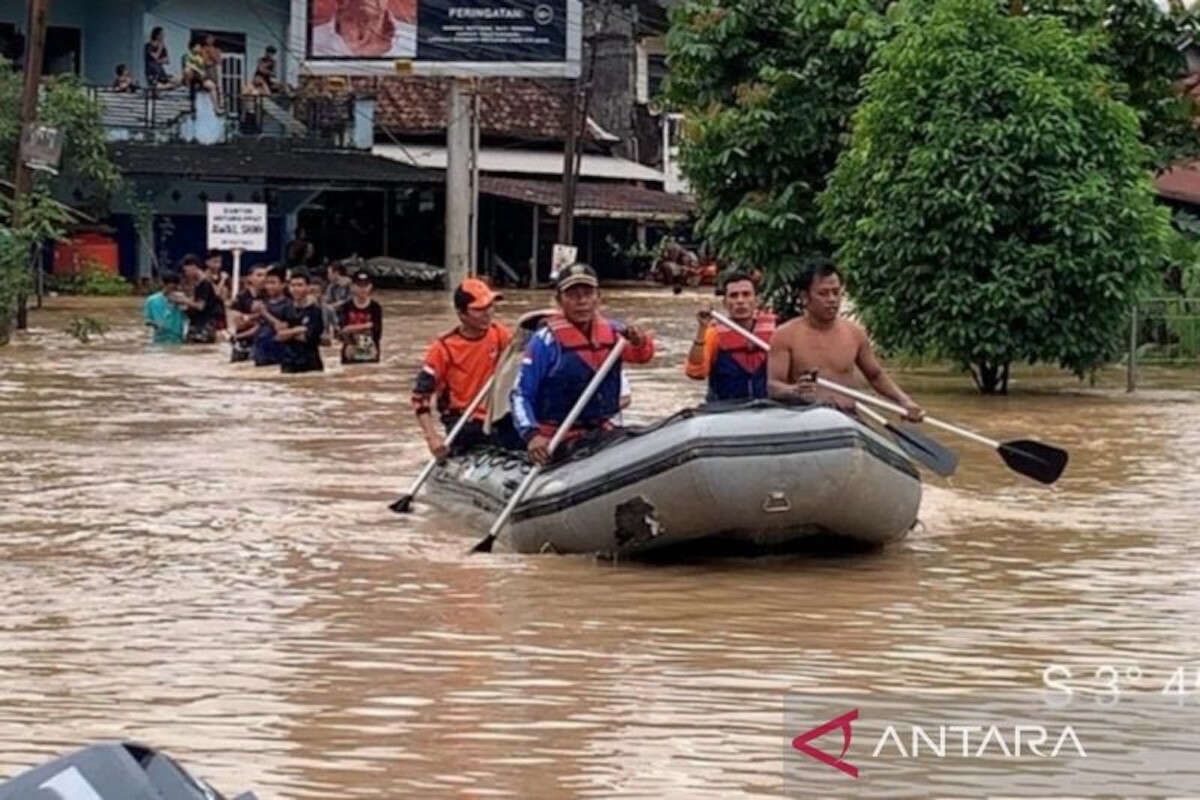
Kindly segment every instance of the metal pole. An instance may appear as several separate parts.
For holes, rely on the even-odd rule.
[[[466,79],[451,79],[447,107],[447,150],[445,228],[445,263],[448,287],[451,292],[469,275],[470,243],[470,211],[471,203],[470,170],[471,124],[469,118],[468,91]]]
[[[570,84],[567,113],[567,138],[564,148],[564,156],[562,198],[557,241],[561,244],[573,244],[573,200],[574,196],[573,177],[577,136],[578,114],[578,81],[572,78]]]
[[[538,280],[539,222],[539,205],[534,201],[532,208],[532,229],[531,254],[529,262],[530,270],[530,288],[537,288]]]
[[[232,271],[231,300],[236,300],[238,294],[241,269],[241,259],[242,251],[239,247],[233,250],[233,267]]]
[[[1131,319],[1129,345],[1129,349],[1127,361],[1127,392],[1131,393],[1135,391],[1136,387],[1136,360],[1138,325],[1139,323],[1138,307],[1136,301],[1131,308]]]
[[[473,276],[478,275],[480,263],[478,241],[479,213],[479,169],[480,147],[480,96],[478,79],[473,79],[471,86],[471,201],[471,215],[469,257],[469,274]]]
[[[44,50],[46,24],[50,0],[30,0],[27,27],[21,115],[21,127],[18,133],[18,150],[14,177],[12,226],[15,231],[23,224],[25,202],[32,190],[32,171],[25,165],[25,158],[20,146],[21,137],[26,126],[37,121],[37,109],[39,86]],[[26,292],[21,292],[17,299],[16,329],[21,330],[28,328]],[[32,268],[40,268],[34,260]]]

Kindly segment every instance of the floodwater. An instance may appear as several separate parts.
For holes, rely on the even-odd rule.
[[[164,749],[228,794],[252,787],[262,798],[549,797],[783,797],[784,694],[837,690],[1037,689],[1047,666],[1061,663],[1082,676],[1103,665],[1138,665],[1150,680],[1177,666],[1200,664],[1200,549],[1194,546],[1200,504],[1200,395],[1191,379],[1128,396],[1115,372],[1093,387],[1056,375],[1018,371],[1010,398],[978,398],[964,379],[935,369],[897,375],[932,413],[1006,439],[1031,435],[1069,448],[1073,460],[1061,482],[1049,489],[1013,473],[990,450],[937,433],[963,457],[953,480],[929,479],[918,529],[901,544],[867,555],[720,560],[676,565],[617,563],[574,557],[464,554],[484,532],[423,502],[406,518],[387,510],[426,458],[407,398],[425,340],[453,323],[449,305],[438,293],[385,293],[384,365],[343,369],[328,357],[325,375],[292,377],[229,362],[218,347],[157,351],[146,346],[137,299],[52,298],[0,360],[0,777],[96,739],[134,738]],[[632,371],[635,421],[650,420],[701,398],[679,367],[693,332],[696,295],[638,288],[608,294],[612,313],[652,324],[661,345],[656,364]],[[105,318],[113,327],[105,337],[83,345],[62,331],[80,313]],[[509,293],[507,317],[547,301],[548,293]]]

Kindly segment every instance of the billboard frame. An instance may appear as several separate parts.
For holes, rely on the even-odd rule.
[[[566,50],[564,60],[551,62],[491,61],[421,61],[416,58],[378,58],[374,59],[334,58],[309,58],[309,0],[291,0],[288,37],[289,41],[288,81],[296,84],[301,75],[330,76],[376,76],[402,74],[437,77],[499,77],[578,78],[581,73],[583,11],[582,0],[566,0]]]

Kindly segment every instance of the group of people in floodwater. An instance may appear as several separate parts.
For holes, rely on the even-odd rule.
[[[655,347],[651,332],[600,314],[601,294],[596,273],[586,264],[575,264],[558,273],[555,286],[557,312],[546,316],[523,350],[518,376],[507,398],[509,410],[494,426],[488,421],[497,417],[480,402],[450,445],[446,437],[487,384],[513,338],[510,330],[494,318],[499,295],[479,279],[469,279],[456,289],[454,300],[459,324],[432,342],[415,381],[411,402],[430,452],[437,458],[486,443],[526,451],[532,461],[542,465],[609,436],[617,429],[625,398],[621,362],[641,365],[654,359]],[[683,368],[690,378],[706,381],[708,402],[769,398],[807,403],[826,402],[854,414],[853,401],[817,386],[817,377],[850,385],[857,369],[876,391],[904,407],[908,420],[919,421],[925,413],[883,370],[862,326],[841,316],[842,278],[832,261],[811,261],[799,284],[804,314],[777,327],[775,315],[761,307],[755,275],[735,270],[723,274],[717,287],[727,314],[737,329],[715,320],[709,302],[697,312],[697,329]],[[620,338],[628,342],[619,359],[584,406],[556,452],[550,453],[550,442]],[[739,331],[748,331],[770,346],[768,353]],[[441,428],[432,419],[435,411],[440,418]]]
[[[161,275],[162,289],[147,298],[143,309],[144,323],[153,330],[153,341],[158,344],[211,344],[224,337],[231,342],[231,361],[252,361],[257,366],[278,366],[282,372],[294,373],[324,370],[320,347],[338,342],[343,365],[380,362],[383,318],[383,307],[371,297],[374,281],[364,270],[350,274],[342,263],[328,264],[324,279],[301,267],[285,268],[281,265],[253,264],[234,294],[230,273],[223,269],[223,253],[210,250],[203,261],[191,254],[181,259],[181,272]]]
[[[431,342],[414,380],[411,403],[430,453],[439,458],[484,444],[525,451],[533,462],[543,464],[606,438],[619,428],[630,391],[620,363],[645,364],[656,356],[652,332],[602,315],[599,279],[590,266],[576,262],[555,276],[556,311],[545,315],[524,346],[516,379],[507,396],[507,413],[495,414],[481,398],[514,338],[511,330],[495,318],[501,295],[480,278],[468,278],[455,288],[453,300],[458,323]],[[811,261],[798,284],[803,314],[779,326],[774,314],[761,307],[756,274],[735,269],[722,274],[717,289],[731,326],[715,318],[710,301],[696,313],[697,327],[683,366],[687,377],[707,382],[707,402],[771,399],[804,403],[825,402],[854,414],[854,401],[819,386],[816,378],[851,385],[857,370],[878,393],[904,407],[908,420],[919,421],[924,412],[881,367],[864,328],[841,315],[842,277],[832,261]],[[372,280],[364,271],[349,275],[341,264],[329,265],[324,288],[303,267],[252,266],[242,287],[233,298],[219,252],[210,252],[204,262],[190,255],[182,260],[183,276],[165,275],[162,290],[146,300],[145,322],[154,329],[155,342],[214,342],[220,334],[231,340],[233,361],[252,360],[257,366],[278,365],[286,373],[323,369],[319,345],[338,340],[343,364],[379,362],[383,307],[371,298]],[[621,337],[628,341],[620,357],[585,404],[555,454],[549,444]],[[450,443],[447,436],[469,410],[470,415]]]

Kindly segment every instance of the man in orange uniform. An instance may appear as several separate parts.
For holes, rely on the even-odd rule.
[[[503,325],[493,321],[494,302],[502,297],[480,280],[468,277],[455,291],[454,302],[459,320],[458,326],[434,340],[428,350],[422,367],[415,380],[412,402],[429,450],[436,458],[444,457],[448,451],[444,433],[438,430],[431,414],[431,403],[436,398],[437,409],[446,432],[451,429],[494,372],[499,360],[512,338],[511,332]],[[482,402],[476,409],[453,443],[455,450],[465,450],[489,440],[482,430],[487,411]]]
[[[708,381],[707,402],[758,399],[767,397],[767,353],[740,333],[722,324],[713,322],[710,305],[697,312],[698,329],[685,363],[685,372],[689,378]],[[721,281],[724,307],[732,321],[769,343],[775,331],[775,315],[757,309],[756,285],[748,273],[737,271],[724,276]]]

